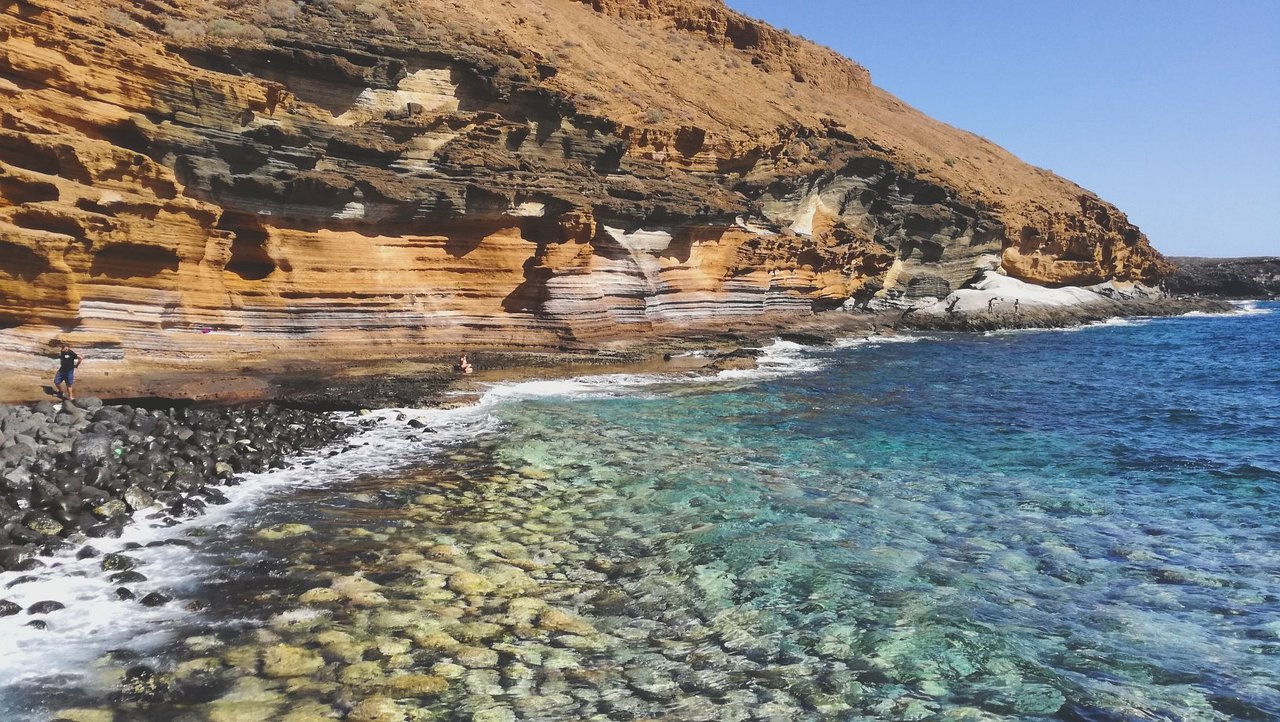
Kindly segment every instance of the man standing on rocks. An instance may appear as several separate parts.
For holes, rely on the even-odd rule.
[[[54,384],[59,396],[68,400],[74,400],[74,374],[83,359],[63,341],[59,355],[60,365],[59,370],[55,376]],[[65,392],[62,386],[64,382],[66,386]]]

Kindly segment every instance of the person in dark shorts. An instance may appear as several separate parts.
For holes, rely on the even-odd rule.
[[[62,343],[59,355],[60,367],[54,379],[54,384],[59,396],[74,401],[74,374],[83,359],[65,343]],[[66,387],[65,392],[62,386],[65,382]]]

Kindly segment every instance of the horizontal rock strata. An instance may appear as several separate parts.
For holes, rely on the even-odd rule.
[[[0,9],[0,360],[18,367],[55,335],[126,365],[148,359],[194,369],[231,358],[249,367],[290,359],[341,359],[391,355],[416,346],[572,347],[714,323],[813,313],[892,292],[908,298],[944,297],[983,268],[997,267],[1020,279],[1050,285],[1157,280],[1169,267],[1119,211],[1090,193],[969,134],[930,120],[872,85],[867,71],[836,54],[739,15],[713,0],[576,2],[570,0],[385,3],[190,3],[13,0]]]

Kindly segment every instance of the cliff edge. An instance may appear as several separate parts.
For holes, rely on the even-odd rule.
[[[735,321],[782,324],[790,317],[881,297],[942,298],[988,268],[1043,286],[1156,281],[1172,269],[1118,209],[1068,181],[1022,162],[986,140],[930,119],[874,86],[866,70],[833,52],[738,14],[715,0],[310,0],[101,0],[2,0],[0,14],[0,351],[12,365],[60,337],[125,364],[146,361],[198,367],[215,357],[251,367],[287,359],[345,359],[400,355],[408,348],[569,348]]]

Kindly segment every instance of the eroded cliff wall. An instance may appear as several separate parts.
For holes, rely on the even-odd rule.
[[[566,346],[711,323],[808,313],[876,295],[943,296],[989,265],[1034,283],[1057,284],[1158,280],[1167,265],[1119,211],[1076,185],[1020,161],[984,140],[931,120],[874,87],[864,69],[834,53],[736,14],[714,0],[444,0],[392,1],[0,0],[0,346],[22,353],[59,334],[120,354],[181,360],[215,353],[247,359],[314,353],[360,358],[407,345]]]

